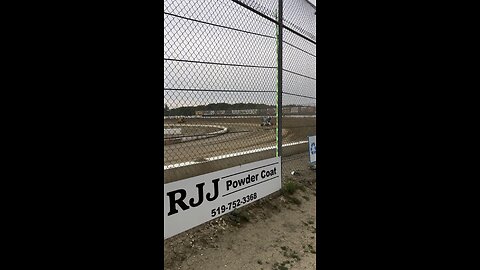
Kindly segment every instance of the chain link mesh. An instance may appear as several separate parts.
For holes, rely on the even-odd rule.
[[[284,140],[289,141],[288,136],[294,136],[289,140],[298,141],[306,141],[308,136],[316,135],[316,129],[315,118],[306,116],[316,116],[316,29],[315,10],[312,5],[305,0],[291,0],[283,2],[283,11],[284,23],[286,27],[283,32],[283,92],[282,105],[284,113],[283,116],[283,129],[290,130],[294,135],[289,134]],[[308,110],[310,113],[301,113],[296,110]],[[297,114],[301,114],[302,118],[293,118]]]
[[[276,148],[276,136],[277,64],[277,17],[278,1],[232,0],[165,0],[164,8],[164,169],[169,170],[192,164],[215,162],[227,157],[258,153]],[[283,140],[283,144],[305,141],[307,136],[316,134],[315,120],[316,50],[316,30],[314,8],[304,0],[284,0],[283,61]],[[228,165],[233,166],[243,163],[242,158]],[[273,157],[276,152],[270,151],[268,155],[258,159]]]

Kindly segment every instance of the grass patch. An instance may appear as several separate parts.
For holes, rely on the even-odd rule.
[[[291,195],[295,193],[299,188],[299,187],[298,183],[291,181],[286,181],[282,187],[282,193],[287,195]]]
[[[279,264],[277,261],[275,264],[274,264],[272,269],[275,270],[288,270],[288,267],[285,265],[290,262],[289,261],[285,261]]]
[[[298,182],[293,182],[295,181],[288,180],[283,184],[281,192],[286,198],[288,201],[292,203],[297,205],[301,205],[301,200],[292,196],[298,190],[306,191],[304,190],[306,190],[304,186],[299,184]],[[307,201],[310,198],[306,198]]]
[[[283,255],[287,258],[291,258],[295,260],[296,261],[300,261],[300,258],[297,252],[287,247],[281,247],[284,252],[283,251]],[[287,262],[289,262],[288,260]]]
[[[307,252],[314,254],[316,254],[316,252],[312,246],[312,245],[309,244],[308,247],[305,247],[304,245],[304,251]]]
[[[301,201],[299,199],[292,196],[301,186],[296,182],[292,181],[287,181],[283,184],[281,192],[283,196],[288,200],[286,201],[293,203],[297,205],[301,205]]]
[[[236,224],[240,223],[240,224],[249,222],[250,220],[249,216],[247,211],[237,209],[233,211],[232,211],[229,216],[232,222],[233,220],[234,224]]]
[[[290,255],[290,257],[298,261],[300,261],[300,258],[296,252],[294,252],[294,253]]]

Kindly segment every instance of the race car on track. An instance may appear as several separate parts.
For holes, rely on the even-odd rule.
[[[271,126],[272,124],[271,122],[272,118],[270,117],[263,117],[262,120],[261,126]]]

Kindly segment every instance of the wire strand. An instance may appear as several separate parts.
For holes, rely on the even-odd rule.
[[[316,78],[310,77],[306,75],[300,74],[302,73],[298,73],[285,69],[282,70],[299,76],[300,76],[311,79],[316,81]]]
[[[272,90],[271,91],[265,90],[237,90],[217,89],[197,89],[177,88],[164,88],[164,90],[173,91],[186,91],[205,92],[225,92],[252,93],[276,93],[276,91]]]
[[[276,38],[273,36],[271,36],[263,34],[257,33],[239,29],[221,25],[207,22],[178,15],[166,12],[164,12],[164,14],[176,17],[183,19],[200,23],[204,24],[218,27],[245,33],[251,34],[264,37],[271,38]]]
[[[303,95],[297,94],[286,92],[284,90],[283,94],[295,96],[307,98],[314,99],[316,99],[316,97],[312,97]]]
[[[245,67],[254,68],[278,68],[274,66],[266,66],[250,65],[236,64],[228,63],[210,62],[193,60],[177,59],[168,58],[164,58],[165,61],[185,62],[191,63],[204,64],[218,65],[229,66]]]

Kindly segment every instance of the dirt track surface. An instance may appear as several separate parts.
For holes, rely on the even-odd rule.
[[[236,270],[241,269],[264,270],[271,269],[316,269],[316,173],[308,167],[308,157],[305,153],[283,158],[282,173],[282,181],[283,191],[236,210],[237,212],[228,214],[164,241],[164,270],[189,269],[193,270],[228,269]],[[294,183],[298,188],[292,195],[284,191],[287,182]],[[289,174],[294,170],[300,174],[294,175]]]
[[[188,119],[186,124],[213,125],[218,125],[228,127],[228,133],[214,137],[192,141],[177,143],[164,146],[164,165],[169,165],[183,162],[194,161],[200,161],[206,158],[266,147],[275,146],[276,136],[276,126],[260,127],[261,120],[258,118],[234,118],[232,119],[204,118],[202,119]],[[283,143],[299,141],[305,141],[307,136],[315,134],[315,118],[283,118]],[[176,124],[175,120],[171,120],[165,119],[163,124],[168,127]],[[193,129],[192,133],[197,132]],[[203,132],[199,129],[198,133]]]

